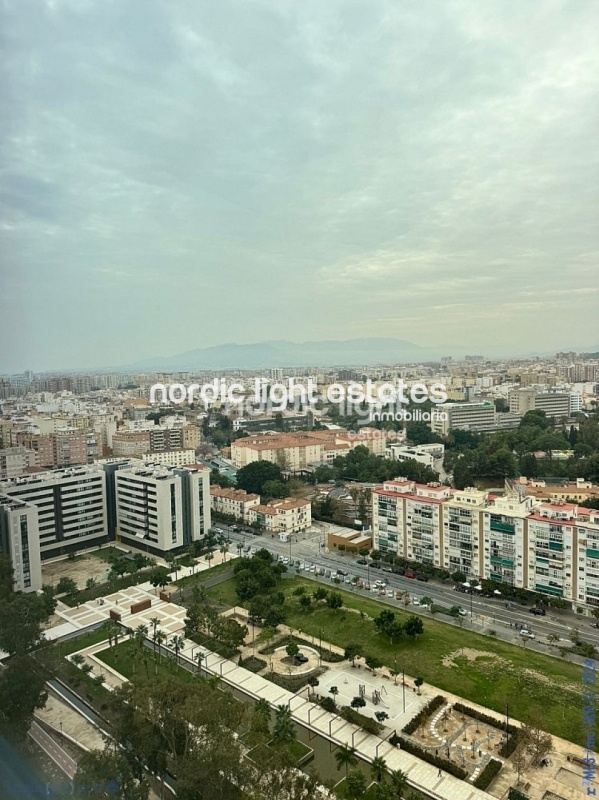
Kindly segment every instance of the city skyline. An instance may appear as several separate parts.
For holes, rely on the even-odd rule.
[[[2,93],[2,150],[4,187],[1,197],[3,265],[0,336],[11,343],[0,366],[4,371],[97,368],[228,342],[301,341],[377,336],[411,340],[426,348],[474,348],[476,352],[546,352],[598,343],[596,120],[599,8],[591,3],[503,4],[484,8],[468,2],[398,5],[385,0],[371,4],[254,2],[209,4],[21,2],[6,1],[2,8],[6,73]]]

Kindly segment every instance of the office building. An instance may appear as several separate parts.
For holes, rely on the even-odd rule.
[[[435,410],[442,413],[431,415],[430,426],[433,432],[445,436],[453,429],[467,430],[478,433],[491,431],[495,430],[496,422],[496,410],[493,403],[486,401],[481,402],[461,403],[447,403],[437,406]]]
[[[522,416],[528,412],[536,410],[544,411],[547,417],[558,420],[564,418],[569,418],[571,411],[571,403],[570,394],[554,392],[541,392],[533,387],[529,388],[512,390],[509,394],[509,407],[510,413]]]

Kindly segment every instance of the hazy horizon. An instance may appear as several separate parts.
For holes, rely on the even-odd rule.
[[[289,0],[118,3],[97,0],[4,0],[0,15],[3,50],[0,211],[2,372],[99,369],[231,342],[346,340],[367,337],[393,337],[425,347],[491,352],[544,353],[599,342],[597,118],[599,88],[599,6],[589,0],[488,4],[455,0],[442,5],[428,0],[293,3]]]

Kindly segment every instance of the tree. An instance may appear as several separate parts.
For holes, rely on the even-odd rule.
[[[424,679],[421,677],[417,677],[414,681],[415,687],[416,685],[418,695],[421,695],[420,688],[424,683]]]
[[[376,712],[375,713],[375,717],[379,723],[382,723],[389,718],[389,714],[383,711],[378,711]]]
[[[56,593],[60,595],[61,594],[66,594],[70,595],[74,594],[77,590],[77,585],[75,581],[71,578],[67,577],[62,577],[59,581],[56,588]]]
[[[359,800],[365,793],[367,786],[366,778],[362,772],[359,769],[355,768],[347,772],[344,787],[344,795],[351,800]]]
[[[279,705],[275,713],[275,719],[273,729],[273,739],[276,744],[282,745],[289,744],[296,740],[297,734],[292,719],[291,713],[289,709],[286,705]]]
[[[528,764],[528,759],[524,742],[521,742],[516,748],[511,758],[513,767],[516,769],[517,775],[517,783],[520,784],[521,774]]]
[[[310,597],[307,595],[302,595],[299,599],[299,604],[303,611],[309,611],[312,605]]]
[[[536,714],[531,714],[527,723],[523,724],[521,731],[521,738],[528,753],[530,753],[533,763],[537,764],[554,749],[551,735],[545,732],[541,727],[542,722],[540,716]]]
[[[17,655],[10,659],[5,669],[0,670],[0,735],[15,739],[24,739],[32,722],[35,710],[44,707],[47,697],[45,689],[45,677],[37,667],[36,663],[27,656]]]
[[[310,689],[312,689],[316,688],[319,684],[319,680],[315,676],[311,676],[308,681],[308,686],[310,687],[309,692],[309,697],[310,695]]]
[[[408,786],[408,782],[406,774],[401,770],[397,770],[390,773],[390,782],[395,794],[397,800],[401,800]]]
[[[386,775],[388,770],[387,764],[384,758],[377,756],[373,760],[371,764],[371,776],[375,781],[380,783]]]
[[[372,670],[373,675],[375,674],[375,670],[382,666],[382,662],[376,657],[372,656],[368,656],[365,660],[366,666]]]
[[[333,701],[334,703],[339,692],[339,691],[337,686],[334,686],[330,687],[329,692],[333,697]]]
[[[407,636],[411,638],[415,638],[420,635],[424,632],[424,628],[422,620],[416,616],[410,616],[403,626],[403,630]]]
[[[554,633],[550,633],[547,637],[549,645],[556,645],[560,640],[560,636]]]
[[[361,708],[366,706],[366,702],[364,698],[360,696],[355,696],[352,700],[350,704],[352,708],[357,709],[357,708]]]
[[[290,492],[287,484],[281,480],[268,480],[263,483],[262,494],[266,497],[272,499],[280,499],[289,497]]]
[[[337,769],[340,770],[344,765],[346,772],[346,778],[350,766],[353,767],[357,765],[358,761],[356,754],[357,752],[355,748],[345,744],[346,745],[341,745],[335,753],[335,759],[337,763]]]
[[[86,580],[85,588],[89,590],[90,589],[94,588],[97,584],[97,580],[95,578],[91,577]]]
[[[151,585],[156,589],[159,587],[163,589],[170,581],[170,575],[168,569],[165,567],[160,566],[153,569],[148,576],[148,579]]]
[[[313,598],[317,601],[325,600],[328,595],[328,591],[323,587],[318,587],[313,593]]]
[[[39,645],[43,638],[42,626],[48,619],[48,604],[46,598],[33,593],[11,592],[4,601],[0,603],[0,649],[11,655],[23,655]]]
[[[330,592],[326,600],[327,606],[331,609],[336,610],[340,609],[343,605],[343,599],[340,593],[336,592]]]
[[[361,657],[363,653],[363,650],[361,645],[354,643],[347,645],[344,652],[344,658],[351,661],[352,667],[355,666],[355,659]]]
[[[299,649],[298,645],[294,642],[292,642],[287,645],[286,650],[287,655],[289,658],[293,658],[295,656],[299,653]]]
[[[256,702],[253,709],[251,725],[253,730],[268,736],[270,731],[271,709],[267,700],[263,698],[259,698]]]
[[[149,793],[149,787],[145,779],[135,777],[127,759],[116,750],[108,748],[103,751],[97,750],[92,750],[85,753],[79,758],[77,772],[74,779],[75,794],[82,798],[89,797],[120,798],[124,800],[147,800]]]
[[[249,464],[237,471],[236,482],[237,488],[242,489],[249,493],[264,494],[264,484],[270,481],[278,481],[283,482],[283,475],[280,467],[273,463],[266,461],[257,461]]]

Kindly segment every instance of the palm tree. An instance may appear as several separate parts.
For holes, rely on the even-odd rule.
[[[338,696],[339,691],[337,686],[332,686],[329,690],[329,692],[333,697],[334,702],[336,699],[337,694]]]
[[[171,638],[170,642],[170,646],[175,652],[175,663],[178,664],[178,660],[179,652],[183,647],[185,640],[181,635],[176,635]]]
[[[206,659],[206,655],[200,650],[199,649],[195,656],[195,659],[198,665],[198,673],[201,669],[201,666],[202,662]]]
[[[313,689],[319,685],[319,680],[314,676],[313,676],[309,678],[308,683],[309,688],[308,693],[309,691],[309,698],[310,700],[311,693],[311,689]]]
[[[271,709],[268,701],[264,698],[259,698],[256,702],[253,711],[253,726],[255,730],[267,734],[269,733],[269,728],[271,716]]]
[[[206,560],[208,564],[208,568],[210,568],[210,563],[214,556],[212,551],[210,549],[205,555],[205,560]]]
[[[408,785],[407,778],[406,774],[401,770],[396,770],[390,774],[390,778],[391,784],[397,796],[398,800],[402,800],[401,799]]]
[[[158,645],[159,663],[161,661],[162,644],[166,641],[167,636],[162,630],[158,630],[154,638],[154,642]],[[156,673],[157,671],[158,663],[156,666]]]
[[[157,629],[158,624],[160,623],[160,619],[155,616],[149,619],[150,623],[152,626],[152,636],[153,640],[155,640]]]
[[[275,713],[275,719],[272,736],[275,743],[283,745],[292,743],[297,737],[296,731],[293,725],[290,709],[285,705],[279,705]]]
[[[134,631],[134,637],[140,649],[144,646],[145,640],[148,634],[148,627],[144,624],[140,624]]]
[[[223,556],[223,563],[226,563],[226,555],[228,551],[227,545],[223,543],[220,548],[220,551]]]
[[[337,763],[337,769],[340,770],[342,766],[345,766],[346,777],[350,766],[356,766],[358,762],[356,755],[357,751],[354,747],[350,747],[347,743],[345,745],[341,745],[335,754],[335,759]]]
[[[371,766],[371,776],[375,781],[380,783],[383,779],[387,773],[387,764],[384,758],[378,756],[373,759]]]

